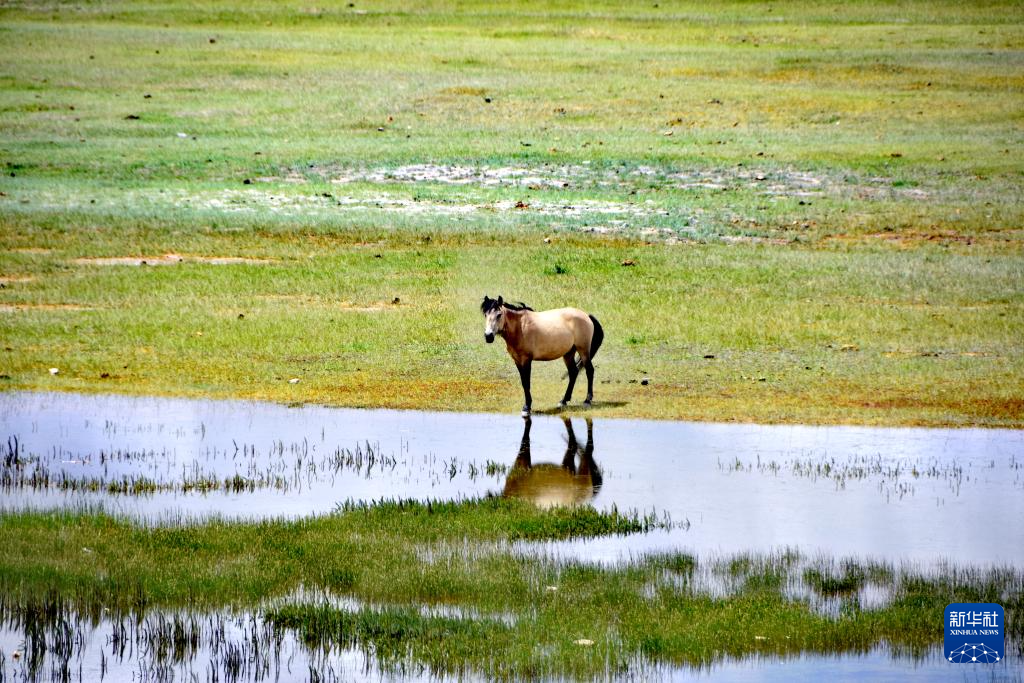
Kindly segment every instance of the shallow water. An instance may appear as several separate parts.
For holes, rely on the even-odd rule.
[[[390,680],[400,681],[487,680],[479,674],[432,671],[414,663],[382,666],[370,648],[310,648],[298,640],[292,630],[276,630],[256,613],[191,613],[180,611],[119,618],[84,619],[69,612],[44,625],[48,649],[37,649],[35,657],[24,627],[9,621],[0,624],[0,680],[124,681],[315,681]],[[637,661],[623,680],[708,681],[934,681],[1022,681],[1024,669],[1008,658],[999,664],[953,665],[944,660],[938,646],[915,658],[894,656],[881,647],[863,653],[807,654],[792,657],[754,656],[740,660],[724,659],[699,668],[658,666]]]
[[[1002,664],[971,667],[964,665],[952,665],[944,660],[938,648],[919,660],[911,660],[894,656],[879,648],[866,653],[854,655],[806,655],[789,658],[766,657],[722,662],[704,670],[680,669],[667,672],[667,679],[675,681],[696,681],[715,680],[744,682],[748,681],[771,682],[807,681],[854,682],[871,681],[875,683],[882,681],[902,682],[949,681],[994,681],[1019,682],[1024,680],[1024,670],[1004,660]]]
[[[561,543],[523,544],[521,550],[610,562],[656,549],[690,552],[702,558],[693,585],[702,591],[728,593],[734,576],[716,570],[716,560],[795,547],[803,557],[785,591],[829,615],[839,608],[803,582],[803,567],[848,556],[935,567],[945,560],[973,566],[1024,562],[1024,479],[1024,432],[1007,430],[949,430],[737,425],[546,417],[523,421],[519,416],[300,408],[265,403],[23,393],[0,395],[0,508],[97,507],[155,524],[213,515],[242,518],[329,513],[342,501],[390,498],[449,499],[487,495],[518,495],[541,505],[582,504],[654,512],[673,521],[671,531]],[[309,649],[290,632],[274,631],[257,612],[199,614],[157,611],[132,619],[61,617],[64,637],[31,667],[27,626],[9,613],[0,625],[0,680],[311,680],[314,671],[320,680],[436,680],[444,672],[384,669],[369,649]],[[638,661],[630,676],[640,680],[1023,680],[1024,668],[1009,658],[999,665],[951,666],[936,646],[921,657],[895,654],[884,644],[869,652],[719,660],[703,668],[665,668]],[[868,582],[857,598],[865,609],[888,601],[887,591]]]
[[[65,615],[57,627],[72,635],[55,647],[54,630],[48,635],[49,649],[33,658],[25,629],[10,623],[0,626],[0,679],[19,681],[50,680],[127,682],[131,681],[308,681],[314,669],[323,681],[381,679],[381,674],[372,657],[359,649],[338,649],[326,653],[305,647],[292,632],[277,632],[255,613],[236,613],[192,614],[177,612],[119,619],[84,620],[74,615]]]
[[[155,522],[198,516],[297,516],[330,512],[342,501],[388,498],[447,499],[506,493],[531,497],[539,504],[570,502],[657,512],[674,522],[670,532],[545,545],[545,551],[608,561],[654,549],[683,550],[701,555],[761,552],[794,547],[807,556],[858,557],[933,564],[944,559],[973,565],[1024,564],[1024,526],[1011,521],[1024,518],[1024,432],[1011,430],[889,429],[857,427],[768,426],[601,419],[570,421],[572,434],[560,417],[536,416],[524,441],[524,419],[511,415],[352,410],[246,402],[20,393],[0,395],[0,464],[5,464],[0,502],[3,509],[100,506],[110,511]]]

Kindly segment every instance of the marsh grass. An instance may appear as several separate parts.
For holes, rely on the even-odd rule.
[[[422,668],[434,674],[528,677],[578,677],[635,672],[638,666],[706,666],[724,657],[863,652],[881,645],[920,657],[942,639],[941,613],[950,601],[995,601],[1005,606],[1010,647],[1019,647],[1022,576],[1016,569],[953,566],[929,568],[804,557],[797,552],[700,559],[684,553],[655,554],[610,567],[513,551],[510,542],[640,532],[652,527],[652,520],[586,509],[541,511],[513,501],[487,499],[454,503],[383,502],[372,505],[351,505],[334,515],[312,519],[253,523],[214,522],[145,529],[110,517],[69,513],[21,513],[5,515],[0,537],[8,551],[0,562],[4,614],[18,629],[33,626],[34,647],[62,652],[73,613],[117,620],[129,615],[168,615],[161,627],[146,632],[168,652],[186,656],[195,637],[186,612],[249,611],[279,631],[292,633],[313,650],[359,648],[386,672]],[[857,595],[867,582],[887,592],[884,602],[863,604]],[[178,624],[169,617],[184,609]]]
[[[755,472],[769,476],[790,475],[815,481],[831,481],[837,491],[845,490],[847,486],[859,481],[874,481],[878,491],[884,495],[887,502],[915,495],[919,481],[943,481],[953,493],[958,494],[965,483],[979,478],[985,470],[995,470],[995,460],[980,465],[980,472],[948,458],[926,457],[890,459],[877,453],[869,456],[861,455],[842,460],[809,458],[802,454],[790,459],[780,460],[759,457],[754,461],[744,461],[738,457],[731,461],[718,463],[718,470],[732,473]],[[1014,455],[1006,462],[1008,474],[1021,468]]]
[[[596,415],[775,422],[1022,426],[1022,264],[1020,3],[732,3],[425,5],[271,2],[54,5],[30,1],[0,6],[0,388],[245,398],[372,407],[507,411],[519,407],[515,372],[502,350],[482,345],[478,301],[486,293],[545,307],[577,305],[598,316],[609,335],[597,359]],[[147,529],[100,512],[6,513],[0,519],[0,594],[6,618],[32,632],[33,662],[47,650],[66,663],[76,641],[73,616],[158,619],[140,640],[117,635],[172,660],[196,651],[193,623],[157,618],[167,610],[261,609],[269,629],[289,631],[317,647],[355,646],[399,670],[518,678],[611,676],[647,665],[707,665],[730,655],[864,652],[881,643],[913,658],[940,642],[942,607],[951,601],[992,600],[1006,606],[1012,647],[1021,648],[1020,570],[947,567],[931,572],[859,562],[809,561],[791,553],[706,560],[676,553],[605,567],[511,552],[509,542],[643,531],[659,520],[590,510],[539,512],[516,502],[487,500],[457,503],[355,505],[329,516],[293,521],[180,523]],[[535,371],[537,407],[561,397],[561,368]],[[229,679],[254,661],[250,649],[219,649],[215,669]],[[356,607],[286,599],[301,587],[355,600]],[[168,265],[106,265],[90,259],[127,257]],[[477,169],[468,183],[437,176],[457,167]],[[886,596],[877,607],[865,600],[869,588]],[[453,613],[424,613],[423,606],[459,608]],[[435,177],[413,177],[410,168],[425,166]]]
[[[201,494],[221,492],[227,495],[273,489],[283,494],[296,493],[316,483],[334,482],[338,476],[346,473],[367,478],[395,469],[399,463],[398,456],[385,454],[372,444],[358,444],[352,449],[339,447],[322,455],[316,454],[307,440],[286,445],[279,440],[263,453],[247,443],[230,449],[205,451],[201,458],[182,465],[180,474],[167,475],[168,465],[177,466],[175,455],[167,450],[102,449],[68,461],[69,454],[55,447],[47,454],[26,452],[16,435],[8,439],[6,450],[0,449],[0,490],[6,493],[30,491],[36,493],[55,491],[78,493],[103,493],[111,495],[146,496],[158,493]],[[451,478],[464,471],[472,481],[481,473],[474,463],[463,464],[454,460],[441,461],[433,456],[427,461],[433,475],[445,473]],[[218,474],[214,465],[218,459],[231,458],[241,470],[229,475]],[[101,474],[83,474],[65,469],[63,464],[90,465],[95,463]],[[108,466],[130,464],[137,471],[109,473]],[[157,472],[162,466],[166,473],[151,477],[146,471]],[[286,461],[285,452],[293,459]]]
[[[290,662],[281,662],[288,655],[282,634],[271,625],[251,614],[202,614],[187,610],[155,611],[114,616],[108,613],[84,614],[71,609],[57,597],[49,596],[16,609],[5,603],[0,605],[0,626],[23,635],[24,639],[13,658],[0,657],[0,675],[26,681],[116,679],[126,667],[130,669],[129,677],[143,681],[173,680],[181,676],[196,678],[204,673],[208,680],[257,681],[277,677],[291,669]]]

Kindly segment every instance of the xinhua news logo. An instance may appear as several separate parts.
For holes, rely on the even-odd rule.
[[[950,663],[965,664],[986,664],[1001,662],[1004,656],[1004,608],[996,603],[952,603],[945,608],[945,657]]]

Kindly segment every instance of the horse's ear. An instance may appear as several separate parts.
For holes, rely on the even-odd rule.
[[[491,300],[485,293],[481,306],[481,311],[486,313],[489,307]]]
[[[500,294],[497,301],[499,307],[503,306],[504,302],[503,303],[503,298]]]

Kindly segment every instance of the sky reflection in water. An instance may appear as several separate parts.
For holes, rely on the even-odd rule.
[[[722,554],[797,547],[802,553],[934,563],[942,558],[970,564],[1024,563],[1024,527],[1009,520],[1024,519],[1024,432],[1011,430],[954,430],[742,425],[600,419],[574,419],[568,428],[562,418],[537,416],[529,423],[514,415],[465,414],[334,409],[247,402],[20,393],[0,395],[0,434],[7,454],[16,436],[23,482],[0,489],[2,508],[73,506],[101,503],[108,510],[150,520],[215,514],[229,517],[294,516],[331,512],[340,501],[391,498],[443,499],[509,493],[538,500],[651,511],[670,517],[677,527],[670,532],[549,545],[549,551],[610,560],[658,548]],[[156,491],[144,496],[69,490],[69,483],[140,481],[156,484]],[[36,488],[23,481],[34,466],[45,470],[50,484]],[[203,494],[186,482],[219,481],[218,487]]]

